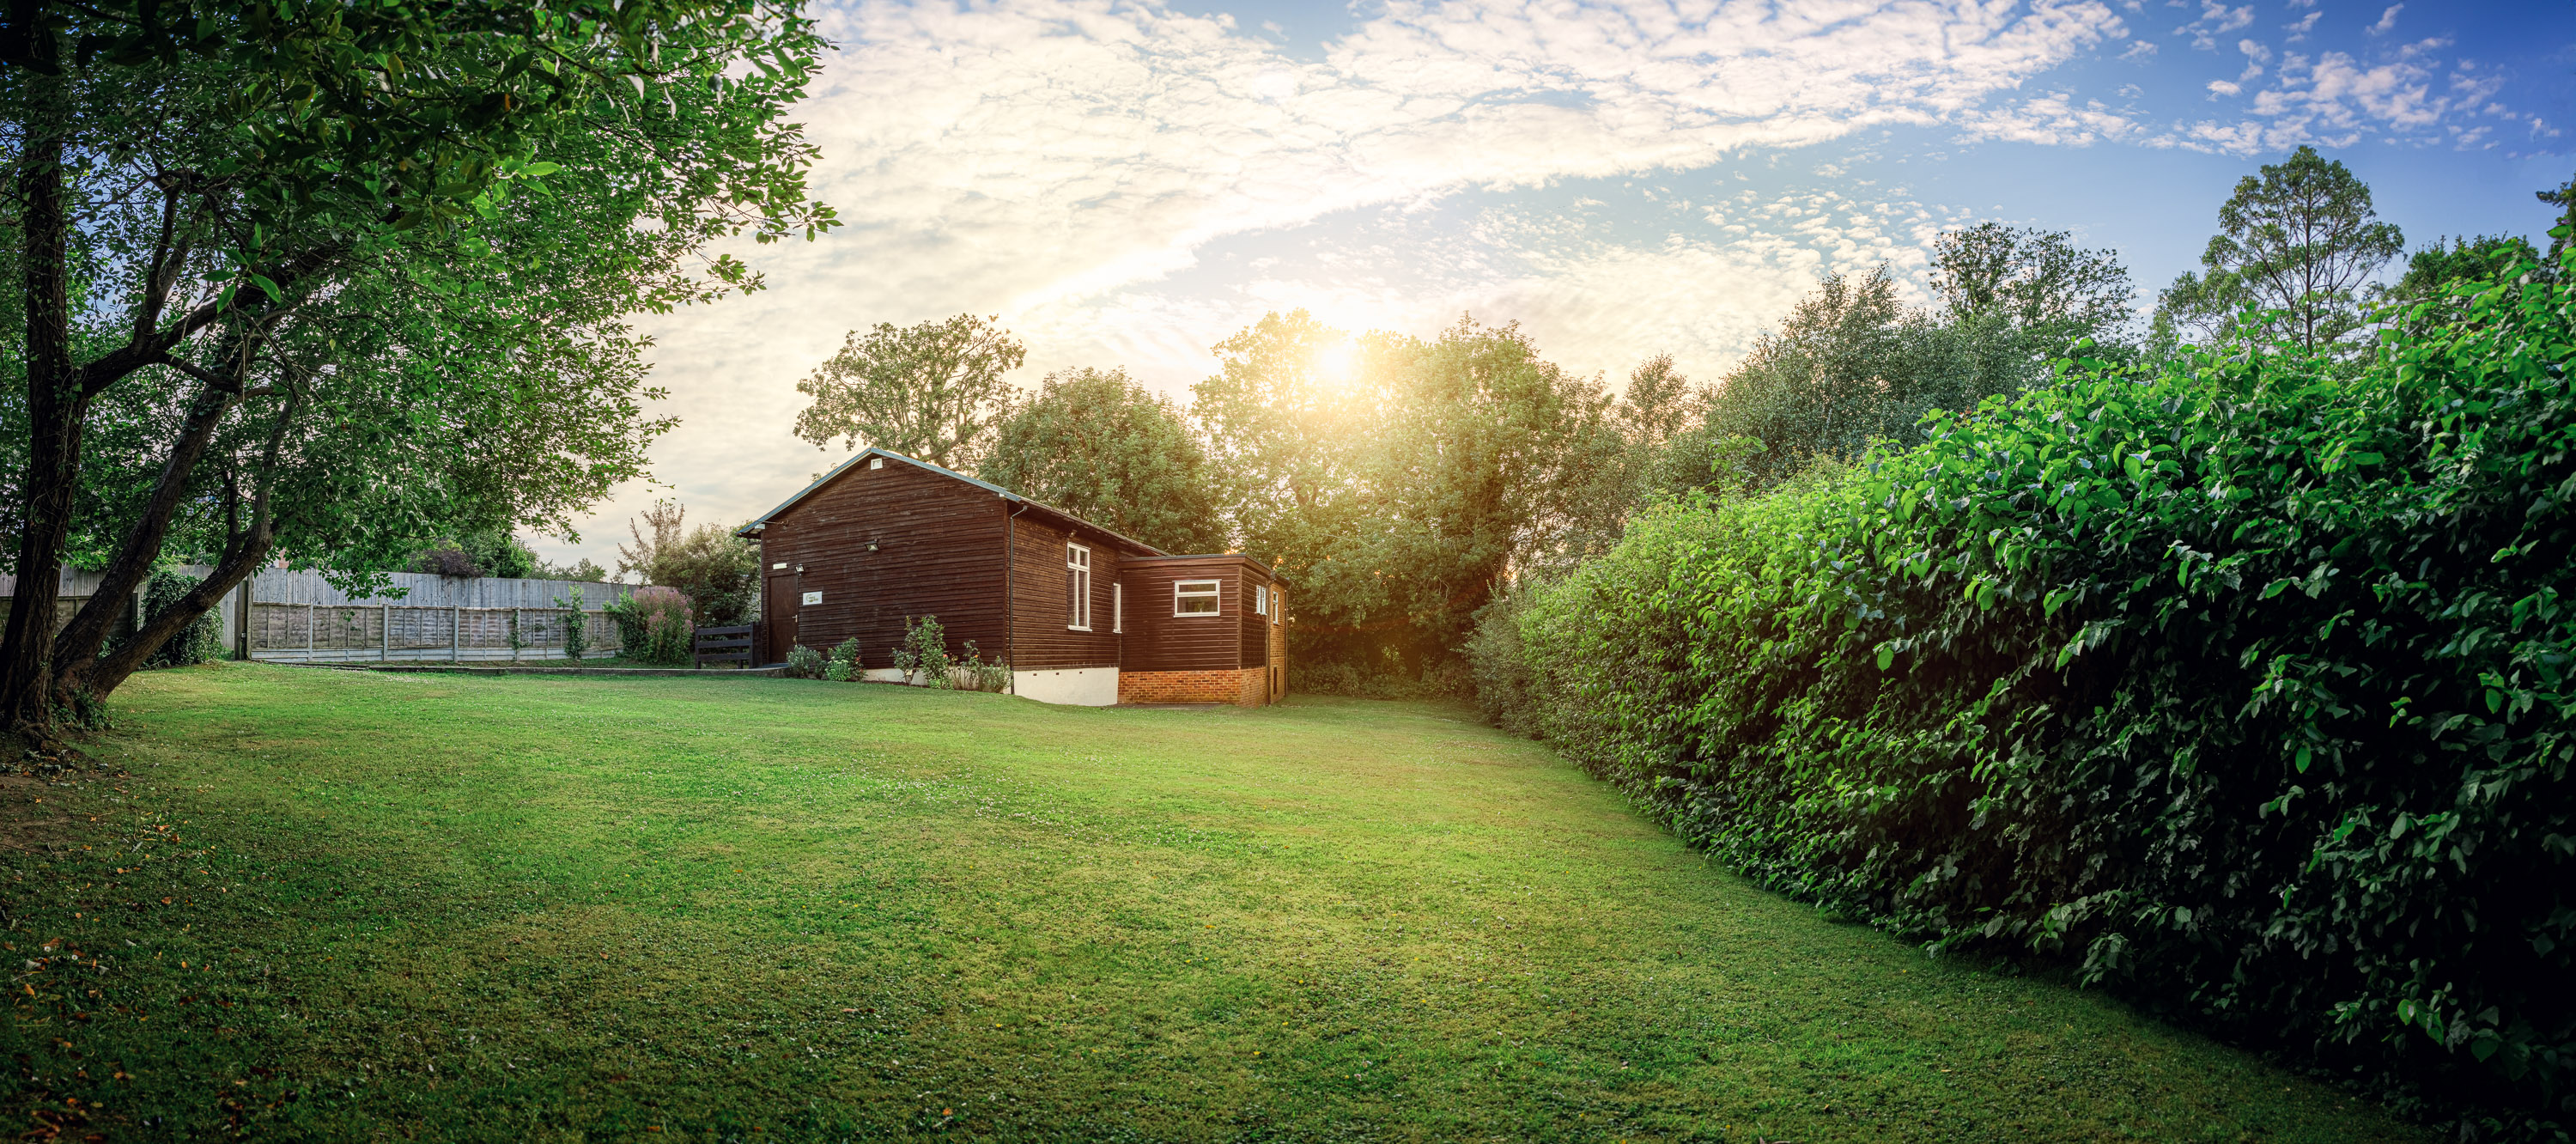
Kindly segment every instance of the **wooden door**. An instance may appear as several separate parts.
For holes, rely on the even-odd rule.
[[[763,585],[762,664],[784,663],[796,640],[796,615],[800,600],[799,577],[793,572],[772,572]]]

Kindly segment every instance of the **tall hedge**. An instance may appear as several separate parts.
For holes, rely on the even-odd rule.
[[[2024,397],[1930,420],[1925,443],[1766,499],[1664,507],[1639,524],[1614,554],[1492,611],[1474,654],[1490,712],[1622,785],[1684,835],[1765,884],[1935,945],[2064,960],[2089,981],[2442,1102],[2491,1132],[2554,1137],[2569,1122],[2576,1066],[2576,789],[2569,786],[2571,655],[2576,642],[2576,402],[2567,373],[2576,296],[2526,267],[2412,315],[2359,366],[2237,346],[2149,374],[2082,362]]]

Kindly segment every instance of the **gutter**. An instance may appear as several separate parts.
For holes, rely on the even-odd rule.
[[[1005,492],[1000,495],[1008,502],[1016,502],[1017,506],[1005,513],[1005,570],[1006,574],[1005,623],[1005,663],[1011,665],[1011,677],[1006,693],[1016,695],[1015,639],[1016,631],[1016,598],[1015,583],[1016,561],[1015,521],[1017,515],[1027,509],[1031,503]]]

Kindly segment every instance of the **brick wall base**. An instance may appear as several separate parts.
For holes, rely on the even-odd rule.
[[[1118,680],[1118,703],[1125,704],[1176,703],[1219,703],[1243,706],[1261,706],[1269,701],[1267,669],[1260,667],[1221,670],[1149,672],[1121,671]]]

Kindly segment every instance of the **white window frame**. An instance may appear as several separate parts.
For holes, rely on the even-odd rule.
[[[1270,591],[1270,609],[1271,625],[1276,626],[1282,625],[1284,612],[1284,598],[1275,588]]]
[[[1217,579],[1195,579],[1191,580],[1177,580],[1174,584],[1174,617],[1211,617],[1222,615],[1222,581]],[[1184,601],[1206,599],[1213,607],[1207,611],[1183,611]],[[1207,585],[1204,591],[1187,590],[1196,585]]]
[[[1269,610],[1268,588],[1263,585],[1255,585],[1254,610],[1257,615],[1267,615]]]
[[[1067,566],[1074,585],[1072,609],[1068,624],[1069,630],[1091,631],[1091,550],[1088,546],[1068,542],[1067,547]]]
[[[1123,633],[1123,583],[1113,582],[1113,633]]]

